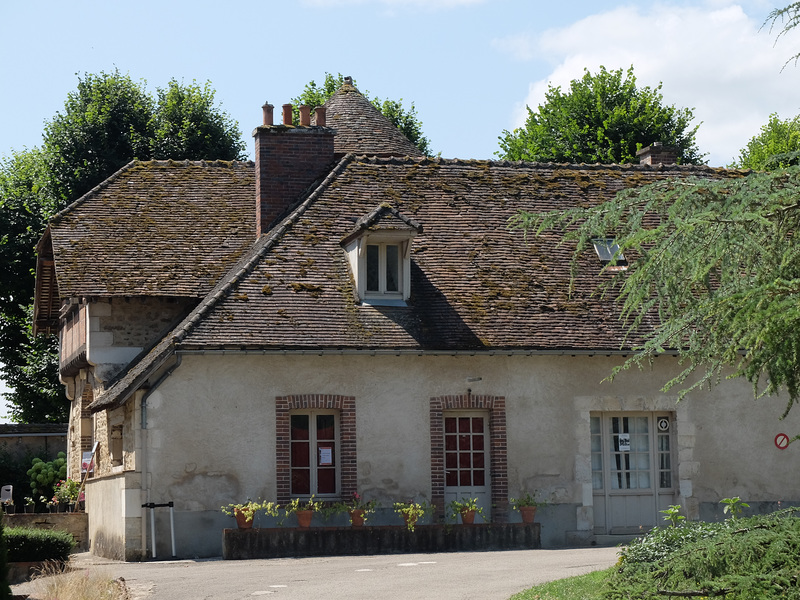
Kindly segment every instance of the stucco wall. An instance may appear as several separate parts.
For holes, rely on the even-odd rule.
[[[139,560],[145,555],[142,544],[143,512],[141,506],[143,502],[139,482],[139,475],[133,472],[88,480],[86,488],[86,511],[89,516],[89,529],[90,549],[92,553],[117,560]]]
[[[509,496],[537,488],[550,505],[541,510],[543,546],[563,545],[570,530],[590,531],[593,523],[588,419],[591,411],[667,411],[675,415],[676,501],[684,505],[692,518],[698,518],[701,505],[716,504],[723,497],[738,495],[748,502],[800,500],[798,484],[786,475],[800,468],[796,448],[780,451],[772,443],[777,432],[796,433],[800,424],[800,410],[779,422],[783,399],[753,400],[750,385],[734,380],[710,391],[693,393],[678,405],[675,395],[662,393],[659,386],[678,371],[673,358],[658,358],[652,372],[625,371],[612,383],[600,383],[619,359],[614,357],[528,356],[326,356],[208,354],[183,356],[181,367],[147,398],[145,435],[145,497],[152,502],[174,501],[179,534],[193,550],[179,549],[179,554],[200,556],[217,553],[222,528],[231,522],[219,513],[220,505],[249,498],[275,499],[275,397],[292,394],[342,394],[356,398],[358,489],[365,496],[379,499],[384,506],[408,497],[429,498],[431,489],[429,408],[431,397],[472,393],[506,398]],[[169,537],[168,525],[164,525],[157,537]]]

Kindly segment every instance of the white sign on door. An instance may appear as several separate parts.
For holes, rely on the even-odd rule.
[[[618,434],[618,450],[621,452],[630,452],[630,434]]]

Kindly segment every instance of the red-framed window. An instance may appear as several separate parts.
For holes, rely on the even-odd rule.
[[[311,411],[290,414],[290,457],[291,493],[292,497],[313,495],[320,496],[335,496],[340,493],[339,468],[338,418],[336,412],[322,411]]]

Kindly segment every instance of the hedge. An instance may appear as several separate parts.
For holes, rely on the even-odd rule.
[[[59,561],[67,561],[70,553],[75,546],[75,541],[72,535],[63,531],[38,529],[19,527],[5,529],[4,534],[8,555],[8,562],[24,562],[54,560]]]

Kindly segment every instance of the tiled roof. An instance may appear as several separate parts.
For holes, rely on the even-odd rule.
[[[364,97],[352,84],[346,83],[325,103],[326,111],[326,125],[336,131],[334,142],[334,150],[339,155],[350,153],[362,154],[370,156],[399,156],[422,157],[420,150]]]
[[[59,296],[168,296],[203,297],[255,240],[255,173],[253,163],[188,161],[134,161],[56,216],[50,223]]]
[[[610,199],[618,190],[672,176],[720,176],[725,172],[703,167],[598,166],[506,163],[502,162],[362,158],[348,160],[337,175],[294,215],[295,220],[267,251],[188,334],[180,346],[187,348],[350,349],[595,351],[621,349],[625,332],[613,303],[592,295],[600,281],[601,264],[593,252],[584,255],[574,294],[569,294],[572,250],[559,245],[556,233],[525,239],[521,231],[509,231],[506,221],[519,210],[543,211]],[[387,203],[423,227],[412,243],[411,296],[408,307],[356,306],[352,280],[341,241],[351,234],[358,219],[372,212],[377,203]]]
[[[580,274],[570,296],[572,248],[558,245],[560,237],[556,232],[526,239],[520,231],[509,231],[506,221],[519,210],[545,211],[611,199],[618,190],[670,177],[725,177],[739,174],[709,167],[628,165],[566,165],[430,159],[377,159],[348,155],[286,219],[253,245],[182,323],[131,366],[92,406],[93,411],[120,404],[177,350],[244,349],[267,351],[615,352],[620,350],[626,336],[614,304],[595,295],[602,265],[593,251],[587,251],[580,261]],[[379,223],[384,217],[417,231],[411,247],[411,297],[407,307],[358,305],[355,301],[352,278],[342,242],[359,230],[358,223]]]

